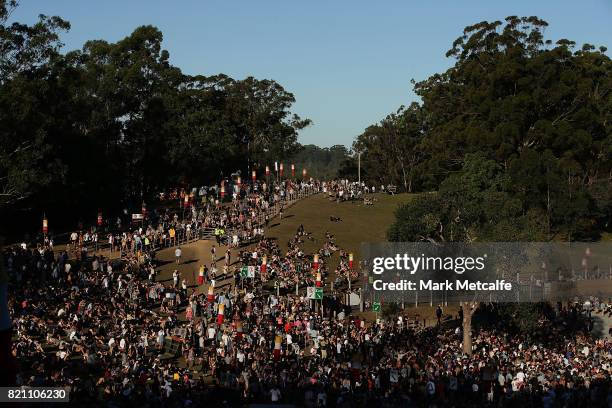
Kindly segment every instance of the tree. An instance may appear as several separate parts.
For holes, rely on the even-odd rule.
[[[550,235],[594,237],[592,226],[601,224],[593,218],[593,207],[588,199],[575,203],[583,206],[567,216],[557,214],[566,210],[560,205],[567,196],[587,194],[603,172],[607,177],[610,171],[609,145],[612,138],[608,119],[612,85],[610,73],[612,65],[603,48],[597,50],[588,44],[574,52],[574,42],[560,39],[555,46],[542,35],[548,23],[535,17],[511,17],[504,22],[482,22],[466,28],[463,36],[456,40],[448,54],[457,61],[449,70],[416,84],[415,90],[421,97],[431,125],[424,143],[428,163],[423,165],[442,180],[462,166],[464,156],[477,151],[499,163],[505,171],[530,175],[522,178],[513,177],[511,190],[523,197],[525,211],[535,208],[546,209]],[[576,218],[587,215],[591,222],[578,222],[576,231]],[[529,171],[538,167],[536,174]],[[535,161],[543,156],[541,163]]]
[[[471,357],[473,351],[472,342],[472,318],[478,306],[478,302],[471,302],[461,302],[460,306],[462,307],[463,311],[463,319],[462,323],[463,339],[462,346],[463,344],[463,353]]]
[[[31,26],[18,23],[8,24],[8,18],[17,6],[17,1],[3,1],[0,5],[0,207],[16,203],[29,197],[36,189],[46,186],[54,179],[62,177],[62,167],[49,158],[53,119],[44,114],[50,110],[45,101],[54,96],[56,75],[52,68],[54,63],[61,59],[59,33],[69,28],[69,24],[60,18],[41,15],[38,22]]]
[[[289,109],[295,101],[294,95],[286,91],[283,87],[274,81],[268,80],[256,80],[252,76],[240,81],[233,82],[228,89],[231,112],[241,139],[242,145],[247,149],[243,153],[254,162],[260,165],[275,160],[287,158],[298,151],[297,138],[298,131],[308,126],[312,123],[309,119],[302,119],[298,115],[291,113]]]
[[[43,16],[32,26],[8,21],[17,1],[0,2],[0,209],[6,212],[1,218],[9,221],[17,218],[9,215],[22,210],[36,214],[51,213],[55,226],[64,222],[73,225],[76,217],[93,217],[99,207],[112,212],[121,208],[140,206],[142,200],[148,201],[160,191],[180,185],[202,185],[219,182],[220,176],[259,167],[271,161],[288,158],[298,152],[297,133],[311,122],[291,112],[295,97],[276,82],[249,77],[243,80],[235,80],[223,74],[208,77],[201,75],[186,75],[170,63],[170,53],[163,49],[163,33],[154,26],[138,26],[130,35],[113,43],[103,40],[88,41],[81,49],[61,54],[60,32],[69,29],[69,24],[60,18]]]
[[[397,112],[389,115],[378,124],[369,127],[354,141],[353,150],[362,153],[362,167],[367,180],[372,183],[393,184],[401,186],[404,192],[412,192],[414,188],[414,180],[416,176],[416,166],[420,161],[422,154],[419,146],[424,136],[423,112],[419,104],[413,103],[407,108],[402,106]]]
[[[342,145],[335,145],[328,148],[322,148],[315,145],[303,145],[300,150],[289,159],[289,162],[295,164],[297,174],[296,176],[300,177],[302,169],[307,169],[308,175],[316,178],[329,180],[337,177],[341,166],[349,157],[349,153],[346,147]],[[356,172],[349,175],[353,178]]]
[[[588,43],[578,50],[572,41],[563,39],[554,43],[543,36],[548,23],[536,17],[510,17],[504,21],[483,22],[467,27],[447,54],[456,61],[450,69],[415,84],[415,92],[422,98],[422,104],[412,107],[409,123],[419,124],[406,131],[398,132],[402,125],[394,115],[368,128],[354,143],[365,152],[364,162],[370,181],[401,182],[401,163],[409,163],[411,185],[422,191],[437,190],[439,194],[407,204],[408,208],[422,212],[414,207],[436,205],[441,214],[433,216],[440,221],[436,234],[419,237],[408,228],[401,234],[399,221],[392,229],[395,236],[441,240],[467,240],[566,239],[595,240],[609,227],[610,207],[603,191],[612,187],[612,128],[609,120],[612,109],[612,63],[603,46],[598,49]],[[406,144],[406,134],[412,135],[415,142]],[[486,184],[490,177],[496,184]],[[411,211],[400,212],[405,217]]]

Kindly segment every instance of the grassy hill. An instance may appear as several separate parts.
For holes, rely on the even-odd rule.
[[[300,201],[285,211],[283,219],[276,218],[272,220],[265,236],[276,239],[283,250],[287,250],[287,243],[296,232],[300,224],[304,225],[306,231],[312,233],[314,240],[305,243],[304,250],[311,253],[321,248],[325,241],[325,233],[329,232],[335,236],[336,242],[340,247],[355,254],[355,261],[359,259],[360,246],[361,242],[378,242],[386,240],[386,232],[388,227],[394,219],[394,211],[401,204],[411,199],[415,195],[401,194],[393,196],[382,194],[376,194],[374,205],[366,206],[360,203],[352,203],[348,202],[338,203],[330,201],[326,196],[320,194]],[[191,285],[201,264],[210,264],[210,249],[214,242],[209,241],[198,241],[182,247],[183,251],[183,263],[179,265],[174,264],[174,248],[160,250],[157,257],[165,264],[161,267],[160,279],[165,280],[170,280],[174,269],[178,269]],[[330,216],[340,217],[342,221],[338,222],[330,222]],[[218,252],[218,256],[224,256],[226,248],[222,247]],[[332,257],[331,264],[335,267],[338,255]]]
[[[400,194],[393,196],[385,194],[374,194],[375,201],[373,206],[365,206],[361,203],[338,202],[330,201],[325,195],[321,194],[299,202],[287,210],[282,220],[275,219],[266,235],[277,239],[282,248],[286,249],[287,242],[293,235],[299,226],[303,224],[307,232],[311,232],[316,240],[315,242],[308,242],[305,246],[305,251],[315,251],[315,246],[319,247],[325,242],[325,232],[329,232],[335,236],[337,244],[341,247],[358,255],[361,242],[375,242],[386,241],[386,233],[389,226],[394,221],[394,212],[398,206],[412,199],[415,195],[407,194]],[[330,221],[331,216],[341,218],[339,222]]]

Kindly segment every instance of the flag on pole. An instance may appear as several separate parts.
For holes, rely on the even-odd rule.
[[[215,299],[214,288],[214,284],[211,283],[211,285],[209,285],[208,290],[207,299],[209,303],[213,303]]]
[[[278,361],[280,359],[281,349],[282,340],[281,336],[277,335],[275,337],[275,341],[273,354],[274,360]]]
[[[204,281],[204,265],[201,265],[199,269],[198,280],[198,285],[203,285]]]
[[[243,332],[243,327],[242,322],[239,317],[238,318],[235,325],[236,327],[236,337],[238,338],[242,338]]]
[[[220,303],[218,307],[217,324],[221,325],[224,321],[224,311],[225,305],[224,303]]]

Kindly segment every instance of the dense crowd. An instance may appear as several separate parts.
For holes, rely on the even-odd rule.
[[[19,385],[69,386],[73,402],[117,406],[240,406],[250,403],[290,403],[306,407],[399,406],[532,406],[536,407],[611,406],[610,374],[612,369],[612,342],[594,339],[584,327],[582,310],[574,304],[561,305],[530,334],[510,330],[505,321],[495,320],[473,334],[473,354],[463,354],[461,326],[456,320],[432,327],[410,325],[402,314],[372,321],[357,316],[342,296],[357,278],[357,270],[347,249],[341,248],[329,232],[319,241],[302,225],[282,250],[278,241],[256,231],[281,212],[291,196],[284,185],[270,191],[245,191],[236,195],[228,206],[209,201],[193,211],[186,221],[162,216],[158,224],[126,231],[124,257],[112,259],[81,250],[78,258],[43,243],[36,247],[16,246],[5,248],[4,263],[11,281],[8,304],[14,332],[13,352],[21,365],[17,379]],[[154,246],[143,244],[143,236],[155,241],[156,233],[189,221],[228,231],[241,237],[225,249],[223,269],[217,264],[223,258],[212,250],[210,266],[194,265],[200,272],[197,287],[175,270],[171,280],[159,280]],[[297,191],[365,191],[365,186],[336,182],[292,186]],[[307,295],[306,288],[322,287],[326,295],[320,300]],[[496,316],[496,305],[482,305],[480,316]],[[593,304],[596,313],[611,313],[608,302]],[[180,263],[180,247],[175,255]],[[306,246],[318,249],[306,252]]]
[[[148,252],[187,243],[197,239],[214,238],[219,243],[230,244],[234,247],[262,238],[270,219],[282,211],[283,207],[299,198],[304,197],[318,190],[320,184],[314,180],[300,183],[288,181],[284,183],[228,185],[234,192],[226,197],[215,188],[176,189],[169,193],[160,193],[160,199],[163,205],[149,212],[144,203],[140,213],[131,215],[127,208],[112,222],[106,221],[108,231],[102,232],[101,215],[99,224],[71,232],[68,237],[68,250],[78,255],[86,256],[92,250],[107,249],[124,257],[139,251]],[[53,248],[54,244],[54,237],[46,234],[43,239],[43,246]],[[169,204],[178,202],[178,207]],[[133,215],[143,216],[136,219]]]
[[[353,182],[346,180],[336,180],[325,183],[322,187],[322,193],[326,194],[329,198],[338,202],[350,201],[351,202],[362,201],[366,205],[373,205],[374,198],[371,196],[377,192],[392,195],[396,193],[397,187],[390,184],[386,185],[382,184],[378,187],[374,185],[369,185],[363,182]]]

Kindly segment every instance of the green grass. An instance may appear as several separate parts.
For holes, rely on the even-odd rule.
[[[271,225],[276,225],[267,231],[266,235],[277,239],[282,249],[286,250],[288,241],[295,233],[300,224],[304,225],[305,230],[313,234],[315,242],[309,241],[304,244],[305,251],[311,252],[321,247],[325,241],[325,233],[328,232],[334,235],[336,243],[342,248],[358,256],[362,242],[377,242],[386,241],[386,234],[395,217],[394,213],[398,206],[411,200],[416,195],[410,194],[400,194],[393,196],[385,194],[375,194],[376,201],[370,206],[365,206],[361,203],[354,203],[346,202],[338,203],[331,201],[323,193],[299,202],[292,207],[286,210],[282,220],[274,219]],[[330,222],[330,216],[340,217],[342,221],[338,222]]]
[[[361,242],[385,242],[388,228],[394,222],[396,209],[402,204],[408,202],[417,195],[411,194],[400,194],[393,196],[382,194],[373,195],[376,199],[373,206],[365,206],[361,203],[352,203],[348,202],[338,203],[329,200],[326,195],[320,194],[303,200],[284,210],[284,219],[273,218],[266,232],[266,236],[277,240],[283,252],[287,249],[287,243],[294,235],[301,223],[306,231],[312,234],[314,241],[308,240],[301,246],[307,254],[311,254],[321,248],[325,242],[325,233],[328,232],[335,236],[335,241],[342,249],[354,253],[356,263],[360,258]],[[174,264],[174,248],[162,250],[158,254],[158,258],[170,262],[161,268],[160,279],[171,280],[172,272],[176,267],[191,284],[201,262],[209,264],[211,241],[199,241],[183,247],[183,256],[186,262],[178,266]],[[420,320],[425,319],[428,326],[435,323],[435,306],[429,307],[428,299],[423,299],[418,308],[414,308],[414,303],[406,302],[406,313],[419,314]],[[339,254],[335,253],[328,262],[332,272],[337,265]],[[368,311],[357,315],[370,319],[377,317],[375,313]],[[456,307],[445,308],[445,313],[456,314]],[[343,220],[339,222],[330,222],[330,216],[339,217]],[[221,255],[225,253],[225,247],[217,253]],[[200,290],[206,290],[203,286]]]
[[[601,241],[607,242],[612,241],[612,233],[607,232],[603,232],[601,236]]]

